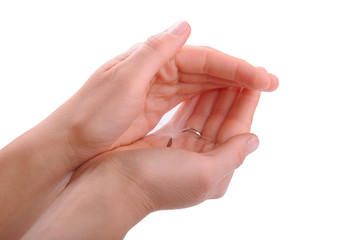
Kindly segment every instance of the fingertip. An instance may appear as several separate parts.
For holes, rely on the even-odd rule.
[[[278,77],[273,74],[270,74],[269,72],[269,76],[271,80],[271,84],[269,88],[265,91],[272,92],[270,91],[275,91],[279,86],[279,81]]]
[[[167,29],[166,31],[175,37],[178,37],[185,36],[187,39],[190,34],[191,30],[191,28],[188,22],[183,20],[178,20],[180,21],[175,22],[172,26]]]
[[[278,88],[279,84],[279,82],[278,77],[273,74],[267,72],[267,70],[263,67],[257,67],[257,72],[255,78],[255,85],[256,89],[258,86],[258,90],[270,92],[275,90]]]
[[[257,71],[255,75],[254,82],[254,86],[255,90],[263,90],[261,91],[267,90],[271,87],[272,81],[269,75],[266,71],[264,71],[261,69],[257,69]]]
[[[246,155],[248,155],[253,152],[256,151],[259,145],[259,140],[257,136],[253,134],[251,134],[250,138],[248,140],[247,144]]]

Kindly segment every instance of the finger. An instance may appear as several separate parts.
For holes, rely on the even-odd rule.
[[[157,132],[154,134],[164,136],[168,135],[172,140],[172,147],[180,147],[189,150],[193,151],[197,151],[201,148],[202,144],[200,140],[196,134],[190,131],[182,131],[185,129],[190,129],[192,128],[200,132],[201,132],[208,116],[209,116],[215,102],[215,99],[219,91],[211,91],[195,97],[187,101],[182,104],[174,115],[170,122],[168,123]]]
[[[271,79],[271,84],[269,88],[268,87],[267,91],[273,91],[277,89],[279,85],[279,81],[278,77],[272,74],[269,74],[269,75]]]
[[[270,78],[271,78],[271,84],[268,90],[266,91],[273,91],[277,89],[279,85],[279,81],[277,77],[274,75],[270,73],[268,73]],[[267,70],[263,67],[256,67],[260,70],[266,73],[267,73]]]
[[[279,80],[276,77],[260,70],[243,60],[238,58],[233,57],[217,50],[205,47],[185,46],[176,56],[176,64],[180,72],[191,74],[208,74],[208,75],[236,82],[241,86],[256,90],[264,90],[268,91],[275,90],[270,88],[277,86],[271,82]]]
[[[260,92],[247,89],[245,88],[240,91],[222,124],[219,130],[217,137],[217,143],[221,144],[231,137],[242,133],[246,133],[250,131],[251,126],[253,118],[260,96]]]
[[[229,87],[235,87],[239,88],[242,86],[236,82],[220,78],[214,77],[208,75],[192,74],[178,73],[178,77],[179,81],[178,86],[178,90],[179,100],[184,100],[192,97],[203,92],[204,92],[215,89],[219,89]]]
[[[174,114],[170,121],[157,132],[155,133],[159,134],[166,135],[170,137],[175,137],[182,129],[186,128],[186,125],[188,120],[192,114],[200,98],[200,95],[199,95],[187,100],[182,103]]]
[[[199,152],[205,142],[204,139],[199,136],[194,132],[196,131],[201,134],[203,128],[205,124],[207,119],[211,112],[213,108],[214,103],[219,91],[210,91],[201,95],[196,105],[186,123],[186,127],[182,129],[177,135],[176,139],[177,145],[185,149],[192,151]],[[195,130],[189,130],[193,128]],[[187,131],[183,130],[187,129]]]
[[[217,89],[226,88],[224,85],[219,85],[211,83],[204,83],[200,84],[192,83],[179,83],[179,88],[178,90],[179,98],[175,99],[178,101],[183,101],[185,100],[201,94],[208,91]]]
[[[222,78],[213,76],[206,74],[192,74],[180,72],[178,74],[179,82],[187,84],[190,83],[199,85],[204,84],[210,83],[211,84],[221,85],[223,87],[230,87],[228,86],[237,87],[245,87],[247,88],[248,86],[241,82],[235,82],[237,81]]]
[[[212,151],[205,153],[209,157],[209,161],[213,168],[216,176],[220,179],[230,174],[237,168],[242,164],[246,156],[254,151],[258,148],[259,141],[256,135],[250,133],[246,133],[232,137],[220,146]]]
[[[179,81],[179,85],[178,94],[181,96],[180,99],[184,100],[192,97],[205,91],[215,89],[226,88],[226,85],[233,87],[241,87],[241,84],[236,83],[238,82],[231,81],[224,79],[202,74],[194,74],[178,73]],[[273,88],[273,84],[278,85],[278,78],[273,75],[277,82],[275,81],[271,82],[273,83],[271,88]],[[265,68],[257,67],[260,70],[266,73]],[[247,86],[242,86],[243,88]],[[277,88],[276,86],[273,90]],[[270,76],[273,74],[269,74]]]
[[[152,78],[166,62],[170,60],[179,50],[185,43],[190,34],[190,28],[189,23],[182,21],[176,23],[168,29],[160,33],[151,37],[138,49],[125,61],[124,66],[121,70],[126,74],[127,80],[137,80],[145,84],[149,82]]]
[[[202,136],[206,138],[211,140],[212,142],[216,142],[217,135],[221,126],[229,111],[234,101],[240,90],[240,88],[236,88],[230,87],[229,88],[225,88],[220,90],[219,94],[215,103],[212,111],[209,117],[206,122],[205,126],[202,132]],[[207,148],[204,152],[208,150]]]
[[[219,91],[215,90],[217,91],[211,91],[202,94],[193,112],[187,122],[187,128],[193,128],[201,133],[204,127],[206,122],[212,111],[213,110],[216,99],[219,93]]]

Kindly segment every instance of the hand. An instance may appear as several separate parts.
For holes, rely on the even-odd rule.
[[[187,23],[183,22],[163,32],[148,39],[145,43],[136,45],[127,52],[111,60],[96,71],[76,95],[66,104],[70,107],[66,115],[72,123],[72,129],[68,137],[75,154],[82,162],[98,154],[133,142],[144,136],[155,127],[165,113],[181,102],[207,90],[230,86],[245,87],[250,89],[271,91],[277,89],[278,81],[275,76],[252,66],[241,59],[235,58],[210,48],[204,47],[183,46],[190,33],[190,28]]]
[[[209,198],[217,198],[223,196],[232,177],[233,171],[241,165],[246,155],[254,151],[258,146],[258,138],[249,133],[254,113],[258,103],[260,95],[259,91],[231,87],[218,90],[211,91],[184,103],[169,123],[157,132],[143,138],[132,145],[119,148],[114,150],[113,161],[128,179],[133,179],[142,188],[141,192],[149,194],[152,204],[152,209],[180,208],[194,205]],[[203,134],[201,137],[191,131],[181,131],[185,129],[194,129]],[[165,148],[169,143],[171,137],[172,139],[171,147]],[[146,156],[142,161],[140,156]],[[188,197],[187,202],[184,197]]]
[[[273,75],[268,73],[263,69],[254,67],[242,60],[228,55],[207,47],[183,46],[190,34],[190,26],[185,22],[181,22],[163,32],[148,39],[145,43],[136,45],[125,53],[111,60],[98,69],[78,92],[45,120],[36,127],[22,136],[21,140],[6,149],[8,153],[3,158],[9,158],[15,154],[18,160],[17,175],[21,175],[29,170],[35,173],[28,179],[23,179],[23,182],[30,182],[35,186],[37,181],[45,183],[53,184],[68,172],[72,171],[89,159],[99,154],[113,149],[117,147],[127,145],[143,137],[157,125],[163,115],[181,102],[205,91],[231,86],[258,90],[271,91],[276,89],[278,85],[278,79]],[[21,169],[23,155],[29,155],[25,168]],[[20,147],[23,153],[17,153]],[[12,160],[10,165],[14,166]]]
[[[122,239],[128,230],[149,213],[161,209],[180,208],[192,206],[210,198],[217,198],[223,196],[229,184],[234,170],[241,165],[246,155],[258,148],[258,138],[249,132],[253,115],[259,99],[260,92],[231,87],[212,91],[190,100],[183,104],[171,122],[154,134],[145,137],[134,144],[105,153],[89,161],[75,171],[68,184],[51,206],[23,239],[47,238],[54,239]],[[194,128],[202,133],[202,138],[189,131],[183,132],[179,130],[187,127]],[[174,139],[171,147],[166,147],[170,137]]]
[[[73,171],[86,161],[94,156],[117,147],[129,144],[146,135],[159,121],[163,114],[181,102],[205,91],[229,86],[242,87],[258,90],[271,91],[277,88],[278,82],[276,77],[250,65],[244,61],[206,47],[199,47],[183,46],[190,33],[190,28],[187,23],[181,23],[176,26],[148,39],[145,43],[135,46],[127,52],[113,59],[98,69],[75,95],[40,124],[20,137],[0,151],[0,184],[4,194],[0,199],[0,204],[7,207],[1,209],[2,213],[0,220],[0,233],[20,233],[18,226],[24,231],[29,225],[51,200],[50,188],[54,186],[67,174]]]

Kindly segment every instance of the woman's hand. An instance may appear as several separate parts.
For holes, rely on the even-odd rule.
[[[18,165],[22,164],[23,154],[26,162],[26,168],[21,170],[18,166],[19,172],[32,168],[32,172],[40,176],[38,180],[33,178],[22,180],[34,183],[37,180],[51,183],[78,167],[90,158],[120,146],[128,145],[143,137],[155,127],[165,113],[183,101],[206,91],[230,86],[235,87],[242,87],[255,90],[270,91],[275,90],[278,85],[278,78],[261,68],[254,67],[243,60],[233,57],[208,47],[183,46],[190,34],[190,26],[185,22],[179,22],[166,31],[151,37],[144,44],[137,44],[125,53],[111,60],[98,69],[78,92],[45,120],[33,129],[27,132],[12,144],[2,151],[5,158],[14,158],[19,159]]]
[[[134,142],[144,136],[155,127],[165,113],[181,102],[205,91],[230,86],[243,87],[255,90],[273,91],[278,87],[278,81],[276,77],[241,60],[207,47],[182,46],[186,41],[190,33],[190,26],[185,22],[180,22],[169,29],[148,39],[145,43],[135,45],[132,49],[108,62],[96,71],[79,91],[67,104],[68,108],[67,112],[68,122],[72,122],[68,137],[75,154],[81,162],[100,153]]]
[[[72,172],[89,159],[104,152],[121,146],[128,145],[143,137],[154,128],[164,114],[179,103],[208,90],[231,86],[239,88],[243,87],[256,90],[272,91],[278,87],[278,81],[276,77],[259,68],[254,67],[242,60],[230,56],[210,48],[202,47],[183,46],[190,33],[190,26],[185,22],[181,22],[163,32],[148,39],[145,43],[136,45],[127,52],[111,60],[96,71],[78,92],[45,120],[33,129],[27,132],[0,151],[0,186],[4,194],[0,198],[0,202],[2,214],[0,220],[0,234],[19,234],[23,231],[37,218],[58,192],[59,188],[55,191],[51,192],[64,176]]]
[[[122,239],[128,230],[149,213],[156,210],[189,207],[211,198],[218,198],[224,195],[235,169],[241,165],[245,157],[258,148],[258,138],[249,132],[254,112],[261,94],[257,91],[231,87],[223,89],[211,91],[188,101],[182,105],[171,122],[154,134],[147,136],[133,144],[100,155],[86,163],[74,172],[68,184],[50,207],[35,225],[34,225],[23,239],[49,238],[54,239]],[[202,133],[202,138],[190,131],[182,131],[182,129],[193,128]],[[172,138],[172,145],[166,148],[170,138]]]

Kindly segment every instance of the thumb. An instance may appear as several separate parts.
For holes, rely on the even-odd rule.
[[[184,21],[179,21],[166,30],[149,38],[148,40],[144,42],[140,48],[138,49],[127,59],[126,64],[128,64],[130,79],[139,79],[139,81],[143,80],[149,82],[152,77],[159,71],[162,66],[174,56],[181,48],[184,45],[190,34],[190,27],[188,23]]]
[[[258,138],[255,134],[247,133],[245,134],[241,134],[230,138],[224,143],[219,147],[207,153],[207,155],[213,157],[214,161],[214,167],[218,171],[218,175],[221,176],[229,174],[232,172],[242,164],[244,160],[247,155],[253,152],[258,148],[259,142]]]

